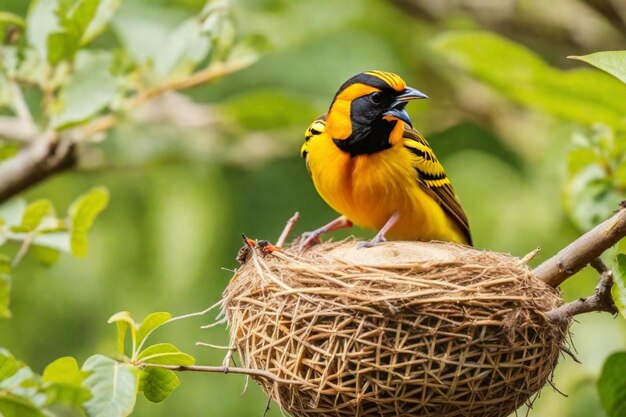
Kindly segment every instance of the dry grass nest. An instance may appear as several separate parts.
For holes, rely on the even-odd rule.
[[[504,417],[532,399],[544,384],[549,381],[567,336],[569,322],[551,323],[543,314],[563,303],[559,293],[535,277],[517,257],[444,243],[389,242],[373,248],[357,249],[354,240],[319,245],[302,253],[289,250],[267,254],[254,250],[237,272],[224,293],[222,307],[230,328],[232,346],[236,348],[244,366],[268,371],[281,378],[294,381],[288,384],[257,377],[257,381],[268,395],[285,411],[295,416],[357,416]]]

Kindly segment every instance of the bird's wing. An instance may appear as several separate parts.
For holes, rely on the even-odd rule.
[[[305,139],[300,152],[302,157],[306,162],[307,168],[310,172],[307,155],[308,155],[310,141],[316,139],[314,138],[321,135],[325,132],[327,115],[324,114],[315,119],[307,129],[305,133]]]
[[[417,157],[414,163],[418,181],[423,187],[444,209],[455,221],[461,231],[466,238],[468,245],[472,244],[467,217],[458,200],[443,167],[437,159],[431,147],[421,134],[409,126],[405,124],[404,137],[404,146]]]

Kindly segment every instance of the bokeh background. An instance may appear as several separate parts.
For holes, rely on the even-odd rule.
[[[455,69],[431,48],[434,39],[459,30],[486,30],[526,46],[553,67],[564,69],[583,65],[565,57],[625,47],[625,12],[616,1],[466,0],[360,0],[346,1],[240,0],[233,3],[238,33],[249,34],[262,54],[258,62],[243,71],[184,94],[171,94],[129,116],[102,143],[85,150],[81,170],[59,176],[29,191],[26,198],[49,197],[61,209],[93,185],[105,185],[111,192],[111,202],[91,233],[91,250],[86,260],[67,257],[48,270],[29,257],[14,274],[11,320],[0,321],[1,344],[41,373],[44,366],[59,356],[74,355],[81,362],[94,352],[111,353],[115,350],[115,328],[105,322],[116,311],[129,310],[138,319],[153,311],[169,311],[176,315],[199,311],[216,302],[231,277],[242,232],[252,237],[274,240],[295,210],[303,215],[295,230],[299,233],[316,227],[336,216],[317,195],[298,154],[305,129],[315,116],[325,112],[336,89],[349,77],[368,68],[397,72],[410,84],[431,96],[408,107],[415,127],[425,134],[443,163],[468,215],[476,247],[524,255],[541,246],[535,265],[581,234],[566,208],[567,160],[574,136],[588,128],[525,105]],[[607,355],[626,348],[625,320],[598,313],[582,316],[573,328],[573,341],[582,365],[564,357],[555,374],[554,384],[566,397],[547,386],[536,401],[530,417],[603,417],[594,382]],[[214,374],[183,375],[181,387],[163,404],[153,404],[140,397],[134,415],[140,417],[179,416],[262,416],[266,399],[253,383],[242,396],[244,377]],[[173,27],[202,8],[204,0],[128,0],[119,8],[110,30],[97,43],[126,42],[137,50],[157,50]],[[202,331],[199,326],[213,321],[216,312],[206,316],[177,323],[158,331],[157,339],[173,341],[204,364],[219,364],[225,352],[195,346],[196,341],[227,345],[227,330],[222,327]],[[562,286],[567,300],[591,294],[598,277],[586,270]],[[29,0],[0,0],[0,9],[24,15]],[[334,235],[371,237],[372,231],[355,230]],[[497,73],[500,62],[486,63]],[[281,415],[274,406],[269,416]]]

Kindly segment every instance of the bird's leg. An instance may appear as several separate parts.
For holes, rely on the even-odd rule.
[[[344,216],[341,216],[323,226],[313,231],[303,233],[301,237],[300,248],[302,249],[311,246],[320,242],[320,236],[326,233],[336,230],[352,227],[352,222]]]
[[[377,234],[376,234],[372,240],[360,242],[357,244],[357,248],[364,248],[371,247],[375,246],[380,243],[386,241],[385,234],[396,224],[400,217],[400,215],[398,212],[394,212]]]

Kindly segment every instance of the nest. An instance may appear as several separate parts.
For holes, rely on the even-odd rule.
[[[283,383],[259,377],[254,378],[281,409],[297,417],[431,416],[436,417],[504,417],[532,398],[550,378],[568,334],[569,322],[551,323],[543,314],[563,303],[559,293],[535,277],[517,257],[444,243],[390,242],[373,248],[357,249],[354,240],[319,245],[301,254],[289,251],[265,255],[255,250],[238,270],[224,294],[222,308],[230,327],[232,347],[236,347],[244,366],[269,372],[294,383]]]

